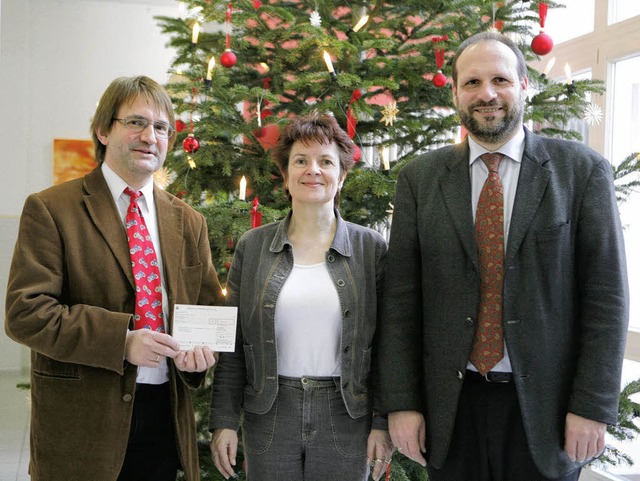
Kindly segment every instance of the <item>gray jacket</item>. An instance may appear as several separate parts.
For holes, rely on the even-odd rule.
[[[237,430],[240,424],[241,409],[258,414],[268,413],[278,394],[277,352],[274,317],[278,296],[293,267],[292,249],[287,234],[291,213],[285,220],[250,230],[243,235],[238,243],[229,275],[227,305],[239,306],[235,353],[221,353],[214,376],[209,429],[227,428]],[[336,210],[337,229],[331,246],[325,255],[329,273],[338,293],[343,314],[341,348],[341,392],[350,417],[357,418],[371,413],[370,372],[373,339],[382,284],[383,264],[387,248],[385,240],[375,231],[343,220]],[[379,422],[374,421],[375,427],[382,427]]]
[[[503,296],[503,325],[528,443],[536,466],[545,477],[558,478],[580,467],[563,452],[565,415],[569,412],[611,425],[616,423],[621,371],[628,320],[628,290],[623,238],[609,162],[580,143],[540,137],[527,130],[524,150],[506,250]],[[385,281],[385,301],[377,336],[381,345],[375,361],[381,374],[375,409],[383,413],[405,410],[423,411],[426,422],[427,462],[436,469],[443,466],[451,440],[459,396],[474,337],[479,297],[479,281],[472,209],[468,142],[464,142],[422,155],[407,165],[399,174]]]

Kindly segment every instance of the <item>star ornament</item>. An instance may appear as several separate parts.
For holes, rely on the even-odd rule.
[[[316,27],[320,27],[321,25],[321,17],[318,11],[319,10],[314,10],[310,15],[310,22],[312,26]]]
[[[382,119],[379,121],[385,123],[385,126],[393,125],[394,122],[397,121],[397,114],[399,113],[399,109],[397,107],[397,102],[394,100],[383,108],[382,113]]]
[[[172,183],[175,179],[174,174],[164,167],[162,167],[154,173],[153,177],[155,182],[160,188],[164,189]]]
[[[602,110],[598,104],[591,102],[585,109],[583,118],[590,126],[599,125],[603,118],[603,114]]]

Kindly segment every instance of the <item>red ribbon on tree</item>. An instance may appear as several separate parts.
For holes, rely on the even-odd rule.
[[[532,51],[538,55],[545,55],[551,52],[554,44],[552,38],[547,34],[542,31],[545,25],[548,9],[548,4],[540,1],[538,5],[539,9],[539,13],[541,30],[539,34],[532,39],[531,45]]]
[[[194,125],[193,114],[196,107],[197,99],[197,89],[193,86],[192,93],[189,124],[189,133],[187,137],[183,140],[183,148],[185,152],[189,153],[193,153],[198,150],[200,145],[199,140],[195,137],[194,133]]]
[[[446,76],[442,73],[442,69],[444,62],[445,48],[438,48],[436,45],[435,51],[435,55],[436,65],[438,72],[433,76],[432,81],[433,85],[440,88],[446,85],[447,80]],[[432,41],[435,43],[447,41],[449,36],[445,35],[443,36],[438,36],[432,37]]]
[[[252,199],[252,207],[250,212],[251,218],[251,228],[255,228],[260,226],[262,221],[262,213],[258,211],[259,203],[258,197],[257,196]]]
[[[548,4],[547,4],[543,2],[539,2],[538,6],[539,8],[540,24],[541,28],[545,27],[546,18],[548,10]]]
[[[226,47],[223,53],[220,58],[220,62],[224,67],[229,68],[233,67],[237,63],[237,58],[235,54],[231,51],[230,46],[231,37],[232,13],[232,4],[229,2],[228,7],[226,14]]]
[[[356,134],[357,120],[356,116],[352,113],[352,104],[362,97],[362,93],[360,89],[355,89],[349,102],[346,115],[347,119],[347,133],[352,140]],[[361,149],[354,142],[353,160],[358,163],[361,159],[362,155]]]
[[[361,98],[362,94],[360,89],[355,89],[349,102],[346,115],[347,119],[347,133],[352,140],[355,136],[357,124],[357,119],[352,111],[352,104]]]

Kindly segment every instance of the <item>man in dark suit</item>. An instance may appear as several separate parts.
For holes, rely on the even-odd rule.
[[[581,467],[603,450],[606,424],[616,424],[622,360],[628,319],[628,292],[623,241],[609,162],[595,152],[579,143],[539,137],[522,126],[528,78],[525,61],[517,46],[501,34],[485,32],[464,41],[453,60],[453,99],[469,135],[464,142],[425,154],[407,165],[399,174],[386,274],[382,316],[377,335],[376,369],[379,375],[375,409],[388,414],[390,434],[397,450],[427,467],[431,481],[531,481],[552,479],[577,480]]]
[[[190,481],[200,480],[194,416],[189,390],[202,384],[206,370],[215,364],[214,352],[205,347],[183,352],[171,336],[174,304],[221,305],[223,297],[211,259],[206,219],[185,203],[155,186],[152,175],[161,167],[175,139],[175,121],[170,98],[161,86],[147,77],[124,77],[114,80],[100,99],[91,128],[99,167],[84,177],[29,196],[24,206],[7,289],[5,332],[31,349],[31,450],[30,473],[32,481],[174,481],[179,467]],[[145,229],[143,237],[136,231],[125,231],[125,220],[128,228]],[[129,256],[143,249],[149,258]],[[137,270],[143,263],[148,272]]]

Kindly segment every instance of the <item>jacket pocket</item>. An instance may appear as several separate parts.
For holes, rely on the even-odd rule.
[[[33,368],[33,373],[38,376],[42,377],[73,380],[80,380],[79,366],[77,364],[60,362],[47,357],[40,355],[34,363]]]
[[[246,372],[246,381],[248,385],[255,389],[255,363],[252,345],[244,345],[243,348],[245,356]]]
[[[361,355],[361,360],[359,365],[359,369],[356,370],[355,375],[356,376],[354,393],[356,396],[361,395],[367,392],[369,375],[371,367],[372,352],[372,348],[370,347],[367,349],[363,349]]]
[[[538,243],[542,243],[551,242],[557,239],[563,238],[569,235],[570,231],[571,223],[572,222],[568,221],[560,225],[539,231],[536,235],[536,239]]]
[[[183,297],[178,297],[178,299],[186,299],[186,301],[178,301],[183,303],[196,304],[200,294],[200,290],[202,283],[202,277],[203,265],[201,264],[181,268],[181,273],[182,279],[180,285],[180,293]]]

